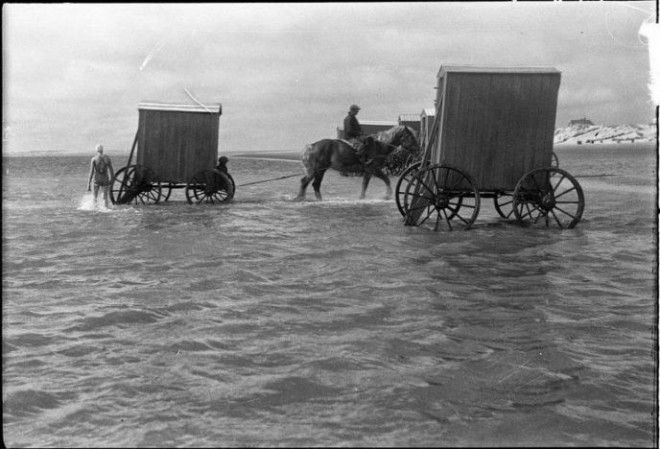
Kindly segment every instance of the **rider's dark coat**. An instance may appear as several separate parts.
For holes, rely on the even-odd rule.
[[[344,139],[350,139],[362,136],[362,131],[359,123],[355,115],[348,114],[344,120]]]

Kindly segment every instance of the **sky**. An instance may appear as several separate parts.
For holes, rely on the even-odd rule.
[[[308,143],[335,135],[352,103],[360,105],[359,120],[396,120],[400,114],[418,114],[433,104],[440,65],[527,66],[550,66],[562,71],[556,126],[565,126],[569,120],[585,116],[600,124],[651,123],[655,112],[649,89],[649,44],[640,34],[640,26],[655,20],[655,2],[526,2],[498,3],[446,2],[388,3],[93,4],[4,4],[2,17],[3,77],[3,154],[47,153],[93,154],[96,143],[103,143],[108,154],[128,154],[138,126],[138,103],[145,101],[185,104],[220,103],[224,106],[219,127],[219,152],[248,151],[299,151]]]

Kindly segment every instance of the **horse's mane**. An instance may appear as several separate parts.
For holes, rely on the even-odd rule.
[[[378,132],[375,136],[375,139],[381,142],[390,143],[397,137],[401,135],[401,133],[406,132],[406,131],[412,134],[415,138],[416,141],[418,139],[414,130],[404,125],[398,125],[389,129]]]

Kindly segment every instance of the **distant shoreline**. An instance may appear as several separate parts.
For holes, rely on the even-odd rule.
[[[219,151],[218,156],[226,155],[229,158],[247,158],[278,159],[296,161],[300,161],[302,151],[259,151],[225,152]],[[574,143],[555,143],[553,148],[562,149],[572,148],[577,151],[581,148],[592,148],[618,146],[624,147],[635,146],[657,146],[657,141],[643,141],[632,143],[628,142],[616,143],[584,143],[580,144]],[[91,159],[93,152],[76,153],[25,152],[27,153],[18,153],[2,154],[2,158],[23,157],[87,157]],[[114,153],[111,151],[107,152],[113,161],[114,165],[125,162],[121,158],[127,158],[130,153]]]
[[[260,151],[258,152],[231,152],[225,153],[228,158],[248,158],[271,159],[279,159],[299,161],[301,160],[301,151],[294,151],[288,152],[282,151],[278,151],[268,152]]]

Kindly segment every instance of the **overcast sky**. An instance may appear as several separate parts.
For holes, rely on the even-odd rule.
[[[95,143],[102,142],[110,154],[128,153],[138,124],[137,104],[144,100],[193,104],[185,89],[201,102],[222,102],[219,151],[300,150],[307,143],[334,135],[350,104],[359,103],[361,120],[396,120],[400,113],[418,113],[433,105],[437,72],[442,64],[553,66],[562,72],[557,118],[558,127],[584,115],[599,124],[650,123],[654,115],[649,93],[649,52],[639,33],[640,25],[654,19],[655,2],[519,3],[454,3],[184,4],[3,5],[3,154],[46,151],[92,154]]]

